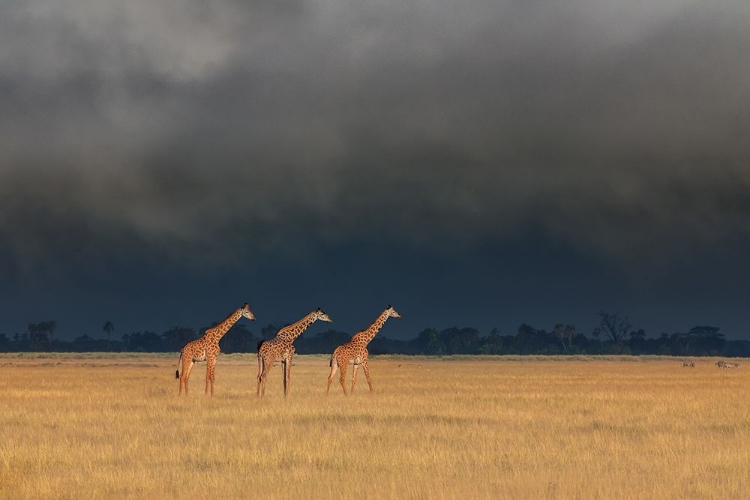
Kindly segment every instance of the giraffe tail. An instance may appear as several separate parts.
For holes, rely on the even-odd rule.
[[[177,368],[178,368],[175,373],[175,378],[178,379],[179,379],[179,369],[180,363],[182,359],[182,351],[178,360]]]

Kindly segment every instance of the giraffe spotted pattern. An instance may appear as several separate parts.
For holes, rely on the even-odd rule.
[[[220,350],[219,341],[234,324],[242,317],[255,321],[255,317],[249,308],[249,304],[245,304],[236,310],[228,317],[215,327],[208,329],[202,337],[188,343],[181,349],[176,376],[180,381],[179,394],[180,396],[184,385],[186,397],[188,393],[188,383],[190,374],[195,362],[207,361],[206,382],[205,394],[208,394],[210,384],[211,397],[214,393],[215,367]]]
[[[290,370],[294,353],[293,341],[303,333],[311,324],[318,320],[328,322],[332,322],[331,318],[319,308],[297,322],[282,329],[278,332],[275,338],[261,342],[258,347],[258,361],[257,394],[261,398],[265,393],[265,389],[268,373],[277,360],[281,360],[284,377],[284,394],[285,398],[290,392]]]
[[[369,368],[367,346],[383,326],[387,319],[391,317],[400,318],[401,316],[390,304],[380,315],[370,327],[355,334],[349,342],[338,347],[334,350],[330,362],[330,366],[331,370],[328,379],[327,393],[329,393],[331,384],[336,371],[340,369],[340,376],[339,380],[345,395],[347,394],[345,382],[346,374],[349,363],[353,363],[352,383],[350,393],[354,392],[356,381],[358,366],[362,365],[370,391],[372,391],[372,386]]]

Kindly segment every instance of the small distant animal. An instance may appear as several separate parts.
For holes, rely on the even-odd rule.
[[[695,363],[692,361],[684,361],[683,363],[683,367],[686,367],[695,368]]]
[[[717,361],[716,366],[721,368],[730,369],[737,369],[740,367],[739,363],[731,363],[723,361],[719,360],[721,361]]]

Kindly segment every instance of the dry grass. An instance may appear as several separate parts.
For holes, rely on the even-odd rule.
[[[370,361],[376,393],[370,395],[360,369],[357,394],[345,399],[338,384],[326,398],[327,356],[301,356],[292,369],[292,396],[283,400],[280,367],[270,374],[266,399],[255,398],[256,359],[250,355],[221,356],[217,368],[216,397],[203,397],[204,363],[192,372],[190,397],[179,399],[174,374],[177,356],[0,356],[0,498],[70,499],[87,498],[357,498],[582,498],[750,499],[750,365],[731,371],[716,368],[713,360],[697,359],[695,369],[682,368],[680,359],[640,358],[634,363],[612,358],[477,358],[435,359],[381,356]]]

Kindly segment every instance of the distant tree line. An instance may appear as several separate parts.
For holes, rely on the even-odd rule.
[[[449,355],[457,354],[522,355],[610,354],[750,357],[750,340],[727,340],[716,326],[696,326],[684,332],[662,333],[656,337],[648,337],[644,330],[634,328],[626,316],[615,313],[599,312],[600,324],[588,335],[577,331],[574,325],[559,323],[546,330],[522,323],[513,335],[502,335],[496,328],[484,335],[474,328],[425,329],[409,340],[396,340],[379,334],[369,345],[370,354]],[[87,335],[80,336],[71,341],[53,338],[57,323],[51,320],[29,324],[26,331],[10,335],[0,333],[0,352],[33,352],[46,351],[69,352],[178,352],[186,343],[199,337],[208,327],[197,329],[190,327],[176,326],[164,332],[142,331],[123,334],[119,340],[111,338],[115,328],[112,322],[106,321],[102,329],[107,338],[93,338]],[[271,338],[286,324],[274,323],[262,327],[257,334],[239,322],[219,341],[223,353],[243,353],[256,352],[259,340]],[[294,343],[298,354],[328,354],[351,338],[351,334],[333,330],[303,335]]]

